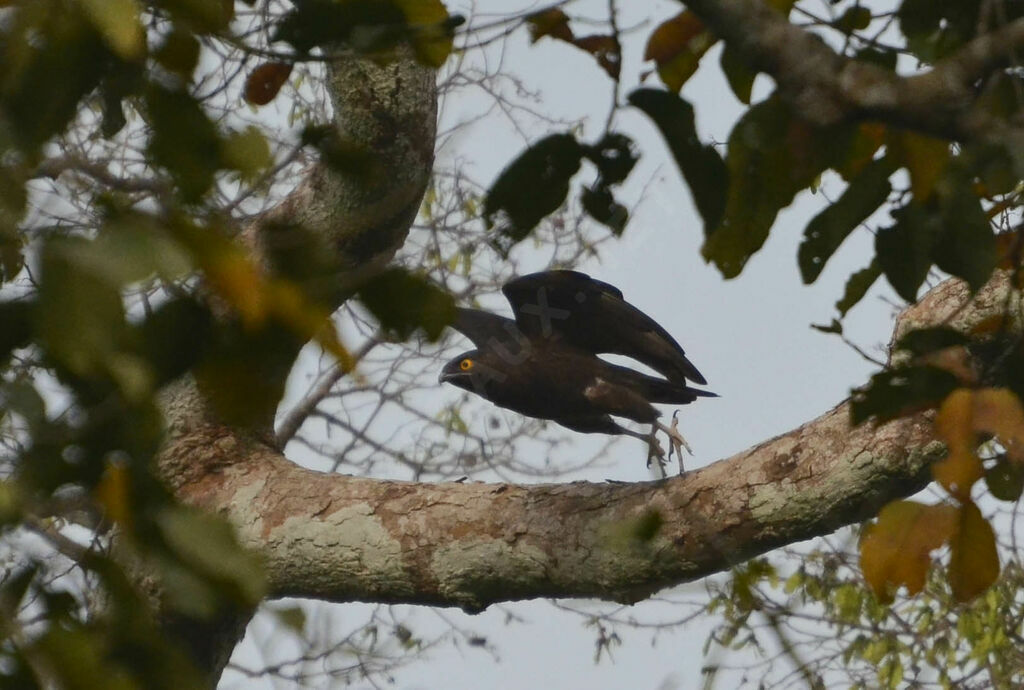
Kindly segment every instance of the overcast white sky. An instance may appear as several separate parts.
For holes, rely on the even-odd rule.
[[[641,113],[625,111],[618,127],[636,140],[643,155],[621,197],[633,203],[645,189],[623,239],[604,245],[600,259],[580,268],[619,287],[628,300],[653,316],[678,339],[721,399],[700,401],[681,410],[681,428],[697,455],[688,462],[694,468],[722,459],[811,419],[841,401],[852,386],[863,383],[873,368],[839,339],[810,329],[810,323],[829,323],[848,274],[867,265],[873,238],[860,230],[837,253],[814,286],[803,286],[796,268],[796,252],[806,221],[841,188],[836,179],[826,179],[823,194],[802,196],[777,221],[766,247],[752,259],[740,278],[727,282],[701,259],[702,226],[685,187],[658,134]],[[468,646],[445,645],[430,652],[424,660],[394,674],[394,687],[404,689],[554,688],[600,690],[606,688],[699,688],[709,622],[697,621],[653,636],[650,631],[618,629],[624,643],[595,665],[595,630],[577,615],[560,611],[545,601],[495,606],[476,617],[445,610],[447,618],[488,638],[493,653]],[[569,118],[588,117],[585,138],[600,135],[607,111],[610,83],[589,55],[547,39],[531,47],[522,32],[508,42],[504,64],[544,97],[539,109]],[[438,156],[468,158],[478,179],[490,179],[523,148],[523,142],[499,115],[469,127]],[[742,108],[718,73],[718,50],[713,50],[683,93],[696,107],[698,130],[706,140],[724,141]],[[657,23],[680,10],[676,2],[622,3],[619,25],[626,27],[649,21],[627,44],[622,72],[627,94],[638,74],[650,68],[640,62],[644,39]],[[880,283],[846,320],[847,334],[867,351],[887,342],[891,324],[891,292]],[[620,462],[579,477],[594,480],[644,480],[651,476],[643,464],[644,448],[628,438],[615,446]],[[463,94],[445,103],[443,126],[471,116],[488,104],[477,95]],[[677,618],[685,609],[655,600],[636,606],[637,619]],[[414,632],[445,628],[445,623],[425,608],[413,613]],[[700,581],[662,594],[669,600],[696,599],[704,590]],[[234,659],[248,666],[260,665],[251,637],[238,650]],[[221,687],[263,687],[229,671]],[[360,622],[367,606],[340,607],[340,618]],[[506,10],[510,2],[480,1],[481,10]],[[450,11],[470,14],[464,0],[449,2]],[[608,2],[591,2],[594,17],[604,16]],[[771,83],[761,76],[756,93],[767,94]],[[506,625],[508,611],[526,621]],[[263,618],[256,636],[268,626]]]

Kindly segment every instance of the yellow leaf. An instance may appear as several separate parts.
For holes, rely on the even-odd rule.
[[[203,257],[202,266],[210,286],[234,308],[248,327],[255,327],[263,322],[267,313],[267,302],[265,282],[259,269],[250,258],[237,247],[225,246],[220,250]]]
[[[87,16],[113,51],[126,60],[135,60],[142,56],[145,47],[144,32],[140,20],[139,4],[135,0],[79,0]]]
[[[960,509],[958,529],[955,536],[951,541],[951,557],[949,569],[950,584],[955,600],[962,602],[969,601],[992,585],[998,577],[1000,568],[994,532],[973,502],[966,502]]]
[[[975,431],[995,434],[1003,444],[1009,457],[1018,462],[1024,461],[1024,409],[1018,396],[1009,389],[988,388],[976,391],[974,397],[973,424]]]
[[[439,0],[394,0],[395,4],[402,10],[412,34],[412,40],[418,61],[436,68],[442,66],[453,48],[452,28],[449,24],[450,17],[443,3]]]
[[[936,433],[946,442],[948,450],[947,457],[935,463],[932,468],[933,477],[953,495],[962,501],[969,500],[971,487],[983,474],[983,468],[980,460],[975,453],[975,431],[973,423],[974,392],[968,389],[957,389],[944,400],[934,421]]]
[[[104,509],[106,518],[124,527],[129,527],[131,520],[131,496],[130,473],[129,468],[122,462],[110,462],[107,466],[94,490],[96,499]]]
[[[893,501],[880,511],[877,522],[866,527],[860,542],[860,556],[861,568],[866,580],[879,600],[886,603],[891,602],[895,591],[904,584],[910,595],[917,594],[923,587],[930,562],[930,553],[948,540],[955,530],[958,508],[950,504],[928,505],[910,501]]]
[[[354,366],[354,361],[351,355],[341,342],[327,310],[309,301],[297,286],[289,282],[279,280],[272,283],[269,290],[270,300],[270,310],[277,319],[288,327],[295,333],[309,339],[314,339],[325,351],[334,356],[344,371],[350,371]]]
[[[909,171],[914,200],[925,202],[932,194],[936,183],[945,170],[950,159],[949,142],[947,141],[904,130],[889,130],[888,146],[890,155]]]

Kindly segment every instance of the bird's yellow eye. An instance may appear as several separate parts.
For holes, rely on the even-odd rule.
[[[459,366],[462,371],[468,371],[472,369],[473,365],[473,361],[469,358],[461,360]]]

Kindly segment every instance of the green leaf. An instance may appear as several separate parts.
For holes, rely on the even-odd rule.
[[[155,275],[167,281],[178,279],[193,270],[192,259],[186,248],[170,235],[159,219],[142,213],[126,212],[111,214],[94,242],[80,247],[78,253],[78,262],[97,275],[105,276],[107,280],[119,286],[124,286],[147,279]]]
[[[1024,466],[1001,453],[993,466],[985,470],[984,476],[987,487],[995,498],[1005,501],[1017,501],[1024,492]]]
[[[873,64],[891,71],[895,71],[898,53],[895,49],[880,49],[874,46],[868,46],[858,50],[855,54],[856,59],[859,61]]]
[[[37,564],[30,562],[28,564],[5,572],[3,578],[0,582],[0,613],[9,619],[13,619],[18,613],[22,606],[23,601],[38,573],[39,569]],[[3,493],[11,491],[12,483],[8,480],[3,480]]]
[[[934,247],[933,256],[936,265],[941,269],[966,281],[974,292],[987,283],[996,265],[996,240],[987,216],[973,190],[969,173],[954,165],[949,168],[937,187],[943,229]]]
[[[692,106],[678,95],[666,91],[644,88],[636,90],[629,95],[629,102],[649,116],[662,134],[683,176],[690,188],[696,206],[704,221],[706,232],[718,225],[722,217],[726,204],[726,195],[729,184],[729,172],[720,155],[712,146],[702,144],[697,137]]]
[[[849,185],[840,198],[813,218],[806,227],[803,240],[798,251],[798,262],[804,283],[812,283],[820,274],[828,260],[848,235],[884,203],[892,189],[888,179],[896,169],[885,157],[872,162],[850,181]]]
[[[229,133],[224,139],[222,147],[222,160],[225,167],[239,171],[243,180],[248,181],[253,181],[274,162],[268,143],[262,133],[255,126],[248,126],[242,131]]]
[[[117,350],[125,329],[123,308],[119,288],[90,261],[94,253],[88,241],[75,238],[59,238],[48,241],[42,248],[40,286],[35,318],[37,332],[49,355],[78,375],[92,375],[97,373]]]
[[[602,185],[618,184],[624,181],[632,170],[638,159],[634,149],[632,140],[627,136],[616,133],[608,133],[598,143],[583,147],[584,156],[597,167]]]
[[[23,417],[28,425],[33,428],[46,420],[46,405],[41,395],[31,382],[20,380],[0,383],[0,406],[6,411],[13,412]]]
[[[757,75],[757,71],[750,68],[735,49],[726,44],[722,52],[720,60],[720,67],[725,75],[731,89],[738,100],[745,105],[750,105],[751,92],[753,84]]]
[[[848,278],[843,295],[835,305],[841,316],[845,316],[866,294],[869,289],[881,275],[882,272],[877,260],[873,260],[869,266],[854,273]]]
[[[299,635],[304,635],[307,617],[304,609],[300,606],[290,606],[283,608],[275,608],[271,609],[273,613],[281,623],[294,632]]]
[[[916,56],[926,62],[933,62],[951,53],[975,35],[979,24],[979,14],[982,0],[904,0],[897,13],[901,30],[907,38],[907,45]]]
[[[193,369],[197,382],[220,416],[230,423],[249,426],[265,421],[259,416],[272,409],[284,393],[284,381],[275,377],[286,372],[303,341],[301,337],[279,324],[271,324],[255,330],[232,323],[231,327],[223,326],[215,330],[216,338],[208,344],[203,356]],[[254,372],[266,372],[267,376],[253,376]]]
[[[628,212],[626,208],[617,202],[608,188],[602,186],[597,188],[584,187],[581,192],[581,200],[584,210],[595,220],[609,227],[615,235],[621,235],[625,228],[628,218]]]
[[[207,514],[186,506],[170,506],[162,509],[156,517],[156,522],[169,549],[185,564],[197,574],[219,586],[240,603],[253,606],[260,601],[266,593],[266,584],[263,569],[257,557],[238,544],[231,526],[221,517]]]
[[[359,181],[369,187],[381,181],[385,171],[378,156],[366,145],[340,136],[336,128],[329,125],[311,125],[304,128],[300,138],[303,144],[317,149],[324,163],[334,171]]]
[[[384,329],[405,340],[418,328],[422,328],[431,341],[437,340],[443,332],[445,327],[453,321],[455,316],[455,307],[453,297],[425,278],[412,274],[398,268],[392,268],[378,275],[362,286],[358,292],[359,299],[374,315]]]
[[[851,397],[851,416],[853,425],[857,425],[873,417],[880,423],[920,410],[938,406],[951,392],[960,386],[955,375],[943,369],[930,366],[911,366],[884,371],[874,375],[866,386],[853,391]]]
[[[34,303],[27,301],[5,301],[0,303],[0,363],[4,362],[15,348],[26,346],[30,342],[33,335],[32,326],[32,317],[34,309]]]
[[[48,669],[53,686],[68,690],[88,690],[102,687],[111,690],[133,690],[138,687],[132,680],[125,668],[121,667],[111,659],[102,637],[82,628],[53,625],[32,644],[32,656],[49,660]]]
[[[291,43],[299,53],[306,53],[315,47],[338,43],[344,43],[356,51],[389,60],[395,45],[404,42],[410,44],[420,62],[436,68],[442,65],[452,50],[452,31],[464,21],[462,17],[449,15],[441,0],[348,0],[344,3],[330,0],[307,0],[298,4],[279,23],[272,40],[282,40]]]
[[[1019,462],[1012,459],[1005,454],[1001,454],[997,456],[995,464],[986,470],[984,476],[987,487],[995,498],[1005,501],[1017,501],[1024,492],[1024,466]]]
[[[911,201],[905,206],[893,212],[896,225],[878,230],[875,244],[876,258],[886,278],[900,296],[909,303],[915,301],[919,287],[925,279],[932,264],[932,252],[938,238],[942,233],[941,220],[934,211],[915,201]]]
[[[917,355],[923,355],[950,347],[968,345],[971,339],[963,333],[947,326],[935,326],[911,331],[902,336],[895,346],[895,350],[905,350]]]
[[[169,33],[164,41],[156,50],[154,56],[157,62],[167,70],[179,75],[186,80],[190,80],[199,59],[200,49],[199,41],[194,34],[177,27]]]
[[[213,33],[225,28],[234,16],[234,5],[233,0],[159,0],[158,4],[167,9],[173,17],[184,25],[199,33]]]
[[[142,57],[146,48],[145,35],[140,19],[140,9],[136,0],[79,0],[86,13],[112,50],[124,60],[136,60]]]
[[[136,328],[141,355],[152,369],[158,386],[177,378],[197,364],[209,349],[212,339],[213,318],[208,309],[191,298],[181,297],[167,302],[159,306]]]
[[[173,177],[183,198],[190,202],[198,201],[212,185],[215,173],[220,163],[220,142],[216,128],[193,97],[185,92],[152,85],[146,92],[146,105],[152,127],[152,132],[149,144],[149,153],[158,164],[166,167]]]
[[[285,15],[278,24],[273,40],[287,41],[300,53],[306,53],[315,47],[344,41],[359,52],[374,52],[386,50],[395,44],[400,38],[405,17],[400,8],[391,2],[358,0],[346,2],[334,2],[330,0],[305,0]]]
[[[942,177],[951,159],[950,144],[947,140],[921,134],[913,131],[888,129],[886,135],[887,157],[907,169],[910,177],[914,200],[922,204],[929,201],[935,189],[935,185]]]
[[[80,99],[96,88],[112,57],[101,38],[78,11],[71,11],[62,4],[38,0],[5,14],[4,38],[3,87],[0,91],[0,111],[10,127],[14,139],[23,150],[31,152],[65,127],[77,110]]]
[[[872,18],[872,14],[870,9],[863,6],[855,5],[847,9],[833,24],[836,28],[848,33],[852,33],[858,30],[862,30],[868,27]]]
[[[749,258],[762,246],[779,211],[790,203],[798,192],[809,187],[823,170],[838,163],[849,146],[854,131],[848,127],[826,129],[816,128],[794,116],[789,107],[780,97],[774,96],[749,109],[730,133],[726,163],[729,173],[729,185],[724,214],[718,224],[705,224],[707,237],[701,252],[706,260],[713,261],[726,278],[738,276]]]
[[[558,209],[566,199],[571,178],[579,169],[585,151],[573,135],[568,133],[550,135],[532,145],[502,171],[488,192],[484,207],[484,216],[490,228],[499,216],[499,248],[506,252],[516,243],[524,239],[544,217]]]

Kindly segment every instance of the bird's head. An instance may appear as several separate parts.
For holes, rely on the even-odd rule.
[[[500,363],[495,361],[484,352],[479,350],[473,350],[461,354],[446,363],[442,369],[438,379],[440,383],[450,383],[461,388],[483,395],[489,382],[507,378],[495,365]]]
[[[447,382],[463,388],[472,388],[472,380],[475,376],[480,353],[476,349],[462,354],[446,363],[440,373],[438,380],[441,383]]]

